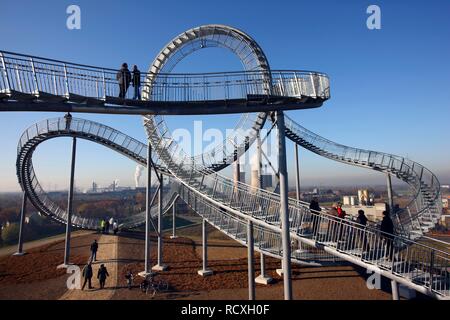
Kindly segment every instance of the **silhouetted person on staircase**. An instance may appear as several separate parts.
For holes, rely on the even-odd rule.
[[[99,268],[97,277],[99,280],[100,285],[100,289],[103,289],[105,286],[106,278],[109,277],[109,274],[104,264],[101,264],[100,268]]]
[[[88,289],[93,289],[91,281],[93,274],[92,266],[90,262],[84,267],[84,268],[82,272],[83,278],[84,276],[84,282],[83,284],[82,289],[83,291],[87,282],[88,284]]]
[[[133,100],[137,100],[135,99],[141,100],[141,96],[140,91],[141,80],[140,78],[141,74],[136,65],[133,66],[132,77],[132,85],[134,88],[134,95]]]
[[[118,72],[116,78],[118,82],[119,86],[119,98],[125,99],[126,93],[130,84],[131,80],[131,74],[126,63],[123,63],[121,68]]]
[[[366,218],[364,210],[359,209],[361,210],[358,210],[358,216],[356,220],[357,223],[360,224],[359,228],[361,228],[361,230],[356,231],[360,234],[359,237],[358,236],[360,242],[362,242],[362,248],[363,252],[367,251],[367,237],[365,231],[367,224],[368,219]]]
[[[310,203],[309,209],[310,209],[312,216],[312,229],[313,235],[317,233],[318,233],[318,229],[317,229],[319,222],[320,213],[321,209],[319,204],[317,198],[313,198]]]
[[[380,227],[381,235],[384,240],[386,248],[386,252],[385,255],[390,261],[392,258],[393,252],[394,230],[394,226],[391,218],[388,211],[383,211],[383,218]]]

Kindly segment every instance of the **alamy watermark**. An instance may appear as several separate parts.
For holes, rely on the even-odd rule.
[[[77,5],[72,5],[74,4],[67,6],[66,13],[70,16],[68,16],[66,21],[66,25],[69,30],[80,30],[81,28],[81,10],[79,6]]]
[[[367,7],[366,14],[370,14],[366,21],[366,25],[369,30],[377,30],[381,29],[381,10],[379,6],[377,5],[370,5]]]

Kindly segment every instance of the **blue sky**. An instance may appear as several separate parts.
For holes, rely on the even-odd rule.
[[[332,98],[319,109],[291,111],[289,115],[309,129],[339,143],[406,156],[424,165],[437,174],[442,183],[450,183],[448,124],[450,120],[450,64],[448,60],[450,53],[450,1],[365,1],[361,0],[329,1],[199,1],[15,1],[3,0],[0,15],[0,49],[87,64],[117,68],[124,60],[146,70],[160,49],[175,36],[192,27],[211,23],[226,24],[242,29],[253,37],[263,49],[273,69],[302,69],[326,72],[330,76]],[[77,161],[77,184],[87,187],[94,179],[100,184],[108,184],[117,178],[125,185],[132,185],[135,163],[102,147],[80,140]],[[23,130],[38,120],[63,115],[56,113],[11,113],[0,113],[1,152],[0,161],[0,191],[18,190],[15,166],[17,142]],[[384,183],[383,176],[374,172],[350,167],[323,159],[306,151],[301,151],[302,183],[310,185]],[[70,144],[67,139],[56,139],[38,147],[33,159],[40,179],[46,188],[66,188],[69,169]],[[188,57],[177,66],[175,72],[229,71],[242,69],[239,62],[232,54],[216,49],[206,49]],[[143,141],[145,137],[140,116],[89,115],[83,114],[77,116],[102,122]],[[191,128],[195,119],[206,121],[204,127],[232,128],[239,117],[235,115],[193,117],[172,116],[167,119],[171,128]],[[75,3],[81,7],[81,30],[67,30],[66,25],[66,7]],[[366,26],[366,8],[372,4],[380,5],[382,30],[369,30]],[[293,144],[288,143],[289,155],[293,155]]]

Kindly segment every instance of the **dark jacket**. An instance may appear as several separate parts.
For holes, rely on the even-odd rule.
[[[311,211],[312,210],[319,211],[320,213],[321,209],[318,202],[314,200],[312,200],[309,207]]]
[[[99,267],[97,278],[101,280],[106,280],[106,277],[109,276],[108,272],[106,268],[107,267],[101,267],[100,269]]]
[[[390,236],[394,234],[394,226],[392,221],[390,217],[388,216],[384,216],[381,223],[380,230],[383,232],[390,234],[391,235],[383,235],[383,236],[391,238],[393,238],[393,236]]]
[[[128,86],[130,84],[131,80],[131,75],[130,71],[126,68],[122,67],[118,72],[116,78],[119,84]]]
[[[140,87],[141,81],[140,76],[141,74],[139,70],[133,70],[132,75],[132,83],[133,87]]]
[[[358,223],[365,226],[367,225],[367,221],[368,221],[367,217],[364,215],[360,215],[357,217],[357,221],[356,219],[357,223]]]
[[[97,242],[93,242],[91,245],[90,249],[92,252],[96,252],[98,249],[98,244]]]
[[[89,264],[85,266],[83,270],[83,277],[86,278],[92,278],[93,274],[92,266]]]

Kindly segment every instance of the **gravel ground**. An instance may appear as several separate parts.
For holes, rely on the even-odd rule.
[[[0,257],[0,299],[57,299],[66,292],[66,281],[68,276],[65,269],[56,269],[63,262],[64,254],[64,240],[56,240],[51,243],[47,243],[41,246],[28,250],[28,254],[21,256],[11,256],[11,255]],[[88,234],[72,238],[71,262],[80,266],[86,263],[90,254],[89,247],[91,242],[99,236],[95,234]]]

